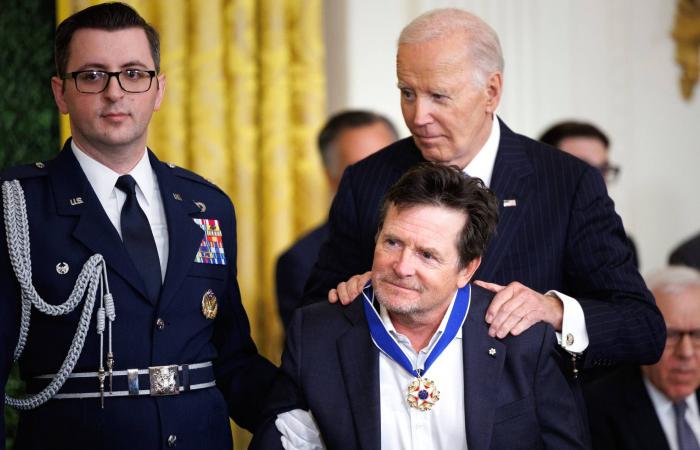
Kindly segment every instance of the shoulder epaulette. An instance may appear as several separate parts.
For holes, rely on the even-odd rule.
[[[35,163],[27,164],[11,167],[0,172],[0,182],[17,179],[23,179],[44,176],[48,174],[45,162],[37,162]]]
[[[224,191],[219,187],[211,181],[191,171],[171,163],[165,163],[171,169],[173,174],[182,178],[184,178],[212,188],[226,195]]]

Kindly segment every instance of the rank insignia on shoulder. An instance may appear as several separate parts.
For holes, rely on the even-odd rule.
[[[204,236],[199,249],[195,258],[195,262],[205,264],[226,265],[226,259],[224,250],[221,230],[217,219],[205,219],[193,218],[194,222],[204,230]]]
[[[212,290],[208,289],[204,294],[202,298],[202,312],[205,318],[210,320],[214,319],[217,315],[218,309],[218,305],[216,296]]]

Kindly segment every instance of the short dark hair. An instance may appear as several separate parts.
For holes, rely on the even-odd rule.
[[[348,110],[336,114],[330,117],[320,132],[318,138],[318,147],[322,157],[325,166],[329,168],[333,165],[331,152],[332,146],[342,131],[349,129],[362,127],[372,125],[376,123],[383,123],[396,139],[398,138],[398,133],[391,121],[382,115],[370,111],[362,110]]]
[[[415,166],[408,171],[389,189],[384,198],[380,213],[378,233],[382,228],[390,207],[393,206],[400,211],[407,208],[424,205],[443,207],[462,212],[466,215],[466,221],[456,244],[460,260],[460,269],[466,267],[469,262],[483,254],[491,238],[495,233],[498,220],[498,203],[495,194],[485,186],[481,179],[464,174],[457,166],[448,166],[430,162],[424,162]]]
[[[114,2],[95,5],[84,9],[72,15],[59,24],[55,34],[54,55],[57,73],[60,77],[66,73],[69,56],[69,48],[73,35],[77,30],[87,28],[107,30],[118,30],[135,27],[143,29],[148,39],[152,57],[154,61],[156,73],[160,71],[160,44],[158,32],[131,7],[123,3]]]
[[[567,138],[584,137],[596,138],[601,141],[607,150],[610,145],[609,137],[598,128],[591,123],[572,121],[564,121],[553,125],[543,133],[539,139],[542,142],[558,148],[561,141]]]

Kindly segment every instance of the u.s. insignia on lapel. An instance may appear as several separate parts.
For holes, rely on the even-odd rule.
[[[205,264],[226,265],[226,259],[223,246],[222,233],[217,219],[206,219],[194,218],[193,220],[205,233],[203,240],[201,241],[199,249],[195,258],[195,262]]]

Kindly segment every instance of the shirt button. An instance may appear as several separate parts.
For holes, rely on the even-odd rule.
[[[165,326],[165,323],[162,318],[158,318],[156,321],[156,326],[158,330],[163,330]]]
[[[169,435],[168,439],[167,440],[167,446],[171,448],[176,446],[176,435]]]

